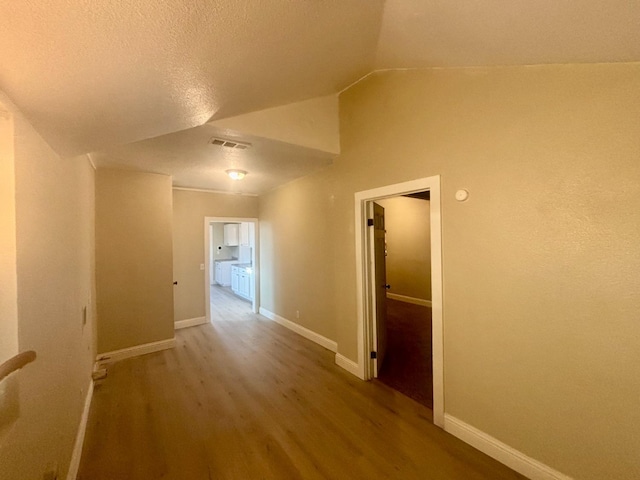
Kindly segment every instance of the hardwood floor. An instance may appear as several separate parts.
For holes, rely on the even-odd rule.
[[[433,409],[433,380],[431,308],[391,299],[387,299],[387,349],[384,363],[378,377],[380,381],[428,407]]]
[[[224,287],[217,285],[210,286],[211,314],[212,322],[221,320],[228,321],[241,321],[254,319],[251,302],[235,295],[229,287]]]
[[[176,331],[177,346],[173,349],[111,364],[107,378],[95,388],[78,480],[226,479],[512,479],[524,478],[434,426],[429,409],[379,382],[363,382],[336,366],[332,353],[277,324],[252,313],[245,302],[235,305],[230,300],[215,323]]]

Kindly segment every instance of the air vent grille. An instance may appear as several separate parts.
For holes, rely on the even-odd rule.
[[[241,150],[248,149],[252,144],[234,140],[230,140],[219,138],[214,137],[209,140],[210,144],[217,146],[235,149]]]

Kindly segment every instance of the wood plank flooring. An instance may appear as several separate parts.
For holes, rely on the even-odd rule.
[[[211,310],[211,318],[215,321],[236,321],[253,320],[252,303],[234,294],[230,288],[217,285],[212,285],[210,288]]]
[[[391,299],[387,299],[387,348],[384,363],[378,377],[381,382],[397,390],[429,408],[433,408],[433,385],[431,308]]]
[[[95,388],[78,480],[117,480],[308,479],[512,479],[524,478],[431,424],[431,410],[379,382],[363,382],[336,366],[333,353],[252,312],[245,302],[234,305],[230,298],[227,306],[217,305],[224,313],[213,316],[214,323],[176,331],[177,348],[115,363],[109,367],[108,378]]]

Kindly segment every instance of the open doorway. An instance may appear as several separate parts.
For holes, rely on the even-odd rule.
[[[429,330],[431,345],[431,359],[424,359],[426,364],[432,366],[431,385],[425,386],[427,392],[432,391],[433,419],[437,426],[444,427],[443,354],[441,250],[440,178],[437,176],[355,193],[357,282],[358,292],[358,335],[359,373],[364,380],[384,375],[385,357],[389,352],[390,342],[387,320],[387,303],[415,298],[413,305],[425,307],[429,295],[425,292],[417,297],[395,293],[407,298],[393,297],[392,285],[387,282],[385,252],[380,253],[381,248],[385,249],[385,220],[382,205],[386,199],[402,196],[428,196],[429,238],[422,247],[429,251],[430,263],[431,325],[424,321],[420,327]],[[423,305],[417,305],[416,300],[423,300]]]
[[[247,318],[248,314],[257,313],[259,302],[259,269],[257,249],[258,244],[257,219],[241,218],[207,217],[205,221],[205,279],[206,317],[208,322],[219,320],[236,320]]]
[[[378,365],[377,377],[380,381],[431,409],[433,405],[431,289],[430,212],[430,191],[425,191],[407,195],[401,195],[372,202],[384,209],[384,234],[385,302],[386,351],[383,362]]]

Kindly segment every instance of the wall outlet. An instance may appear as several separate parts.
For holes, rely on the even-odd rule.
[[[200,269],[201,271],[205,270],[205,266],[203,262],[201,265],[200,263]]]

